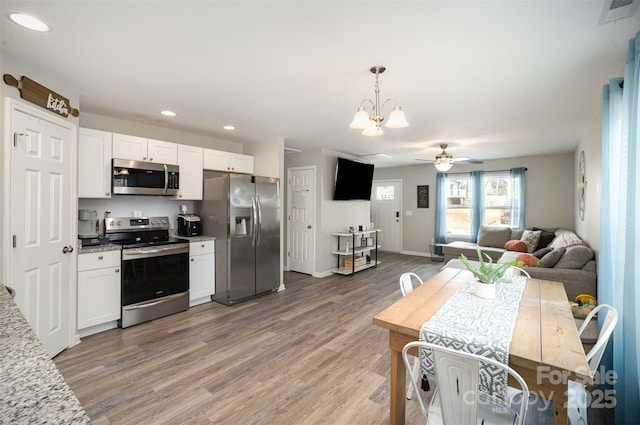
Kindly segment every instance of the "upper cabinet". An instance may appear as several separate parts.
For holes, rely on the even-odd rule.
[[[249,174],[253,174],[254,170],[254,160],[253,156],[227,152],[210,149],[204,149],[204,156],[203,163],[204,169],[211,170],[226,171]]]
[[[178,164],[180,168],[179,194],[177,196],[178,199],[185,200],[202,200],[203,196],[203,148],[185,145],[178,145]]]
[[[78,153],[78,198],[111,198],[111,183],[112,133],[96,130],[81,128],[79,130]]]
[[[174,143],[115,133],[113,135],[113,157],[116,158],[176,165],[178,164],[178,160],[177,149],[178,145]]]

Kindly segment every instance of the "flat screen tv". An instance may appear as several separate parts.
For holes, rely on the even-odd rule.
[[[337,162],[335,183],[334,200],[370,200],[374,168],[374,164],[368,164],[338,157]]]

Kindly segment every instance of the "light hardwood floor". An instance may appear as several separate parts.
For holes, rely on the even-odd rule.
[[[401,297],[398,281],[401,272],[414,271],[425,280],[439,271],[441,263],[431,263],[428,258],[384,253],[380,253],[380,266],[349,276],[335,275],[322,279],[291,272],[285,272],[286,291],[265,296],[231,307],[214,302],[192,308],[188,311],[125,329],[116,329],[85,338],[80,344],[58,355],[54,361],[95,424],[359,424],[368,425],[389,423],[389,356],[387,331],[372,325],[372,317]],[[414,399],[408,403],[408,423],[424,423]]]

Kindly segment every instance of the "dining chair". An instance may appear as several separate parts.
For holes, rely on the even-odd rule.
[[[530,279],[531,277],[529,273],[524,269],[520,267],[516,266],[512,266],[509,268],[511,271],[511,273],[512,275],[514,270],[518,270],[521,274]]]
[[[422,279],[416,274],[412,272],[406,272],[401,275],[399,280],[400,286],[401,291],[403,296],[405,296],[411,292],[417,287],[423,284]],[[415,281],[415,286],[413,285]]]
[[[587,316],[578,331],[580,337],[589,323],[597,313],[601,312],[599,316],[606,310],[606,315],[602,321],[602,325],[595,344],[586,355],[591,377],[594,377],[609,339],[615,327],[618,317],[617,310],[612,306],[605,304],[601,304],[594,308]],[[569,423],[573,425],[587,425],[587,397],[586,386],[582,383],[570,380],[568,384],[568,409]]]
[[[399,282],[401,291],[403,296],[405,296],[411,292],[417,287],[423,284],[422,280],[417,274],[410,272],[404,272],[400,277]],[[410,374],[417,374],[420,365],[419,359],[415,357],[414,362],[412,367],[407,369]],[[413,388],[409,383],[406,393],[406,398],[410,400],[412,397],[413,392]],[[429,387],[428,382],[425,387],[425,390],[428,391]]]
[[[511,409],[509,404],[505,406],[490,401],[486,395],[480,393],[478,388],[480,367],[481,363],[493,365],[506,372],[513,377],[520,387],[524,400],[528,400],[530,392],[525,381],[515,370],[493,359],[425,342],[414,341],[405,345],[402,352],[403,360],[407,369],[409,365],[408,351],[414,348],[421,349],[427,348],[432,350],[436,377],[438,388],[432,397],[428,412],[421,397],[418,397],[421,410],[426,419],[428,425],[444,424],[467,425],[475,425],[479,423],[502,424],[523,424],[527,408],[529,403],[521,403],[518,413]],[[417,394],[417,382],[413,374],[410,382]]]

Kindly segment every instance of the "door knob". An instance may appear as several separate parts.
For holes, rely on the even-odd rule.
[[[70,253],[73,252],[73,247],[69,246],[65,246],[64,248],[63,246],[62,252],[66,254],[66,253]]]
[[[307,228],[310,229],[313,227],[310,225],[308,225]]]

